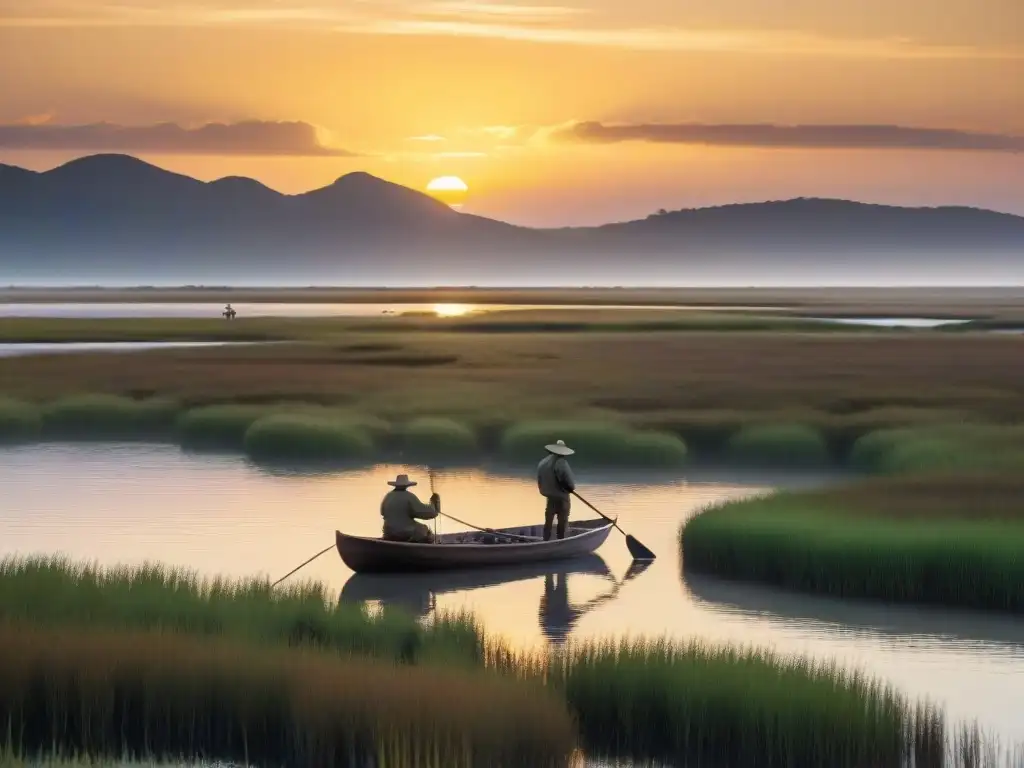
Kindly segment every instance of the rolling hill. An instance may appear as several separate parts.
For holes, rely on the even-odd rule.
[[[950,282],[959,274],[995,283],[1024,280],[1024,218],[975,208],[907,208],[823,199],[799,199],[662,212],[640,220],[583,228],[531,229],[454,211],[426,195],[361,172],[346,174],[330,185],[297,195],[283,195],[249,178],[232,177],[206,182],[172,173],[127,155],[92,155],[40,173],[0,164],[0,282],[34,281],[180,283],[231,283],[438,284],[442,283],[655,284],[855,281],[861,275],[876,281]]]

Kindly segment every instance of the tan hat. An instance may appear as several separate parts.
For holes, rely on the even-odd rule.
[[[416,481],[410,481],[406,474],[399,474],[394,481],[387,481],[389,485],[399,488],[405,488],[418,485]]]
[[[557,440],[555,444],[550,444],[545,446],[546,450],[554,454],[562,456],[570,456],[576,452],[572,449],[568,448],[563,440]]]

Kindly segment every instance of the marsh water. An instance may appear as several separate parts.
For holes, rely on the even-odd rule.
[[[707,307],[703,306],[550,305],[456,304],[393,303],[308,303],[304,302],[282,303],[257,302],[253,303],[231,303],[240,317],[364,317],[388,314],[419,313],[446,315],[460,315],[472,312],[513,310],[577,309],[627,309],[711,311],[772,311],[772,307],[738,306]],[[0,303],[0,317],[73,318],[190,318],[219,317],[226,303],[128,302],[90,302],[86,303]]]
[[[239,317],[365,317],[408,314],[432,314],[442,316],[459,316],[471,313],[513,310],[665,310],[699,312],[782,312],[788,308],[776,306],[700,305],[631,306],[623,305],[537,305],[470,304],[296,303],[232,303]],[[223,303],[96,302],[92,303],[0,303],[0,317],[70,318],[87,319],[112,318],[218,318],[225,307]],[[967,321],[918,317],[808,317],[804,319],[855,325],[926,329]]]
[[[772,648],[782,654],[801,654],[881,677],[907,694],[944,704],[951,717],[973,719],[1004,743],[1024,741],[1024,620],[982,614],[820,599],[687,574],[677,547],[679,527],[706,505],[781,488],[817,486],[837,481],[836,475],[761,474],[697,469],[673,474],[579,475],[581,493],[659,555],[646,569],[633,569],[622,538],[615,532],[595,557],[541,568],[400,578],[356,576],[330,551],[296,577],[324,580],[346,600],[398,604],[425,616],[436,610],[472,609],[488,629],[526,647],[606,636],[663,636]],[[262,573],[276,579],[332,542],[336,528],[359,535],[379,535],[378,502],[396,473],[405,471],[420,482],[421,499],[430,494],[430,480],[424,467],[381,466],[338,473],[268,473],[235,456],[190,455],[173,446],[126,444],[48,444],[0,449],[0,555],[59,553],[104,564],[157,561],[214,575],[246,576]],[[530,475],[494,469],[440,472],[434,481],[446,512],[477,525],[497,527],[539,521],[543,508]],[[576,502],[572,514],[578,520],[595,516]],[[440,531],[460,530],[457,524],[441,521]]]
[[[180,348],[197,348],[223,346],[236,346],[248,342],[189,342],[155,341],[151,342],[28,342],[0,343],[0,358],[61,353],[62,354],[88,352],[128,352]]]

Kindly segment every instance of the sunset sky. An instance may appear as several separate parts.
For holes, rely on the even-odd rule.
[[[1024,214],[1024,1],[1013,0],[551,0],[226,0],[0,0],[0,161],[42,170],[83,154],[119,150],[206,180],[228,175],[249,175],[285,193],[328,184],[343,173],[362,170],[421,190],[435,177],[457,175],[470,186],[463,210],[529,225],[586,224],[644,216],[657,209],[803,196],[832,196],[901,204],[969,204]]]

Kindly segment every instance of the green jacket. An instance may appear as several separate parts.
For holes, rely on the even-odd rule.
[[[405,534],[413,532],[420,525],[415,519],[432,519],[438,516],[438,511],[433,505],[421,502],[416,495],[409,490],[396,488],[385,495],[381,505],[381,514],[384,520],[384,530],[389,533],[396,534]]]
[[[563,500],[568,499],[571,492],[575,490],[576,481],[568,462],[564,457],[549,454],[538,464],[537,478],[539,493],[545,497]]]

